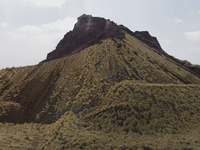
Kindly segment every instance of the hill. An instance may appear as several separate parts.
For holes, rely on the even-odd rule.
[[[147,31],[139,32],[140,31],[133,32],[121,25],[119,26],[113,22],[102,18],[82,15],[75,26],[73,30],[66,34],[54,50],[47,55],[47,59],[37,65],[17,68],[8,68],[0,70],[0,104],[1,138],[0,143],[3,149],[112,149],[197,149],[200,145],[199,137],[200,109],[200,81],[199,74],[185,65],[181,61],[170,56],[162,49],[156,38],[150,35]]]

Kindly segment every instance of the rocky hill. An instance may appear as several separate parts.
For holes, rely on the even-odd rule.
[[[112,149],[143,149],[147,150],[152,149],[198,149],[200,145],[199,127],[200,119],[200,79],[198,74],[182,63],[178,60],[173,58],[164,51],[162,49],[156,38],[150,35],[147,31],[141,32],[137,31],[133,32],[122,25],[118,25],[111,21],[102,18],[83,15],[78,20],[71,32],[67,33],[57,46],[56,49],[48,54],[46,59],[37,65],[17,68],[8,68],[0,70],[0,123],[0,144],[2,149]]]

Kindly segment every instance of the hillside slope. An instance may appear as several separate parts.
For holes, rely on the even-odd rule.
[[[115,37],[103,38],[98,42],[88,46],[70,55],[49,61],[44,62],[34,66],[21,67],[17,68],[9,68],[0,70],[0,122],[5,124],[0,124],[1,136],[0,145],[6,149],[25,149],[29,148],[36,149],[135,149],[139,148],[148,149],[185,149],[189,148],[197,149],[200,145],[199,137],[200,109],[200,78],[193,72],[168,56],[156,42],[152,47],[152,41],[145,39],[142,40],[124,27],[119,27],[122,38]],[[11,123],[20,123],[15,125]]]

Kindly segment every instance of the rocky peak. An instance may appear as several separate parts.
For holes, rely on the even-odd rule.
[[[109,27],[108,26],[112,24],[113,25],[115,24],[109,20],[107,20],[103,18],[97,17],[93,17],[90,15],[83,14],[82,16],[78,17],[78,22],[75,24],[73,32],[74,31],[82,31],[86,32],[90,30],[91,29],[98,29],[105,30]]]
[[[92,35],[96,34],[97,37],[99,35],[103,33],[101,32],[105,32],[109,38],[110,34],[109,36],[106,30],[110,29],[112,30],[118,28],[116,24],[115,23],[110,21],[111,20],[107,20],[103,18],[97,17],[92,17],[91,15],[87,15],[83,14],[82,16],[78,17],[78,21],[75,25],[73,31],[73,32],[80,33],[88,34]]]
[[[44,62],[67,56],[76,53],[85,48],[100,42],[100,40],[107,38],[112,38],[114,37],[123,39],[124,37],[124,33],[122,33],[120,28],[115,23],[100,17],[93,17],[90,15],[86,15],[84,14],[78,18],[78,22],[75,25],[73,31],[68,32],[64,37],[58,44],[55,50],[51,52],[47,55],[47,59],[42,62]]]
[[[64,37],[58,44],[55,50],[51,52],[47,55],[47,59],[42,62],[50,61],[59,58],[65,57],[78,52],[83,49],[100,42],[102,39],[111,38],[116,38],[121,39],[125,38],[125,36],[124,31],[144,42],[160,50],[162,50],[156,38],[151,36],[150,35],[147,31],[143,32],[133,32],[131,31],[127,28],[123,26],[124,25],[119,26],[115,23],[109,20],[107,20],[103,18],[97,17],[93,17],[89,15],[84,14],[79,17],[78,16],[78,21],[75,25],[73,30],[67,33]]]

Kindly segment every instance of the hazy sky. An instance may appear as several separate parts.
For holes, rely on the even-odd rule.
[[[149,31],[149,33],[157,38],[162,48],[169,54],[183,60],[187,60],[195,64],[200,64],[200,0],[0,0],[0,69],[5,67],[34,65],[45,59],[48,52],[54,50],[57,44],[69,30],[72,30],[76,22],[78,17],[85,13],[94,16],[104,17],[113,21],[118,24],[122,24],[133,31]]]

